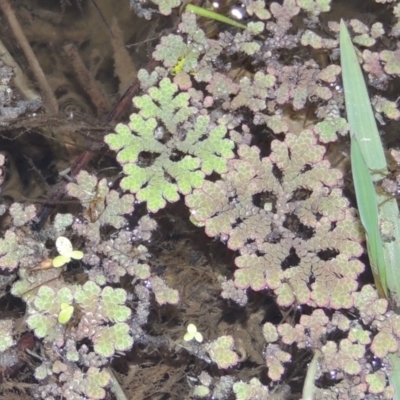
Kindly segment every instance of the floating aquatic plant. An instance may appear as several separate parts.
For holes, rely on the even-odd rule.
[[[332,150],[327,143],[341,142],[349,130],[353,141],[353,119],[347,106],[347,124],[340,81],[347,74],[337,63],[339,23],[331,21],[323,32],[319,17],[333,6],[329,0],[285,0],[280,3],[248,0],[241,11],[248,13],[244,22],[222,27],[215,36],[199,27],[199,14],[205,13],[192,5],[182,14],[178,31],[163,34],[152,55],[155,70],[140,70],[128,122],[121,121],[104,139],[123,172],[110,182],[104,175],[110,170],[79,172],[66,186],[68,195],[81,203],[77,211],[54,215],[40,233],[30,230],[30,223],[36,216],[36,207],[17,203],[0,208],[4,228],[0,243],[0,268],[11,275],[12,294],[25,301],[27,328],[43,350],[34,368],[37,398],[105,398],[114,382],[108,367],[112,358],[134,349],[156,349],[160,355],[188,352],[192,361],[230,370],[228,374],[201,373],[192,377],[195,397],[251,399],[275,396],[280,389],[282,398],[296,395],[284,381],[295,373],[291,366],[310,362],[302,397],[361,399],[370,396],[394,398],[396,383],[391,376],[388,384],[389,360],[395,368],[400,332],[398,315],[390,308],[396,306],[394,261],[389,264],[387,298],[380,298],[374,287],[359,280],[366,267],[360,258],[365,250],[363,228],[368,232],[369,250],[380,247],[363,215],[360,221],[347,196],[343,169],[331,166]],[[218,306],[208,320],[217,321],[205,340],[192,323],[184,335],[181,328],[199,315],[198,308],[191,309],[185,286],[177,288],[171,268],[159,264],[158,241],[150,243],[157,224],[151,215],[182,199],[179,206],[190,212],[191,221],[234,253],[231,276],[214,275],[202,283],[207,266],[185,265],[185,274],[196,270],[204,290],[192,293],[200,299],[196,307],[208,307],[208,281],[213,285],[213,299],[221,286],[221,302],[241,309],[244,329],[231,329]],[[396,100],[379,91],[398,75],[396,41],[399,7],[389,3],[396,21],[385,32],[378,20],[371,26],[354,19],[349,22],[362,51],[350,62],[355,65],[360,61],[377,93],[368,103],[383,123],[390,119],[392,124],[400,118]],[[398,213],[382,222],[375,218],[373,228],[382,234],[382,244],[396,243],[392,228]],[[7,320],[0,327],[4,337],[0,347],[7,352],[15,351],[17,338],[14,325]],[[181,1],[152,1],[161,13],[168,16]],[[363,164],[365,145],[361,137],[352,151],[353,163]],[[264,377],[246,378],[246,365],[264,365]],[[180,329],[176,337],[168,331],[152,336],[166,320]],[[147,18],[158,10],[132,0],[131,4]],[[273,316],[258,308],[252,295],[277,309]],[[83,268],[77,280],[67,280],[63,272]],[[379,214],[393,199],[374,203]],[[173,207],[157,215],[162,233],[164,219]],[[367,176],[374,168],[365,159]],[[369,180],[371,191],[364,196],[373,199],[374,188]],[[342,146],[338,152],[345,154],[349,149]],[[368,116],[367,125],[375,118]]]

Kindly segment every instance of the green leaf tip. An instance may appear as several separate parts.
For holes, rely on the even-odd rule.
[[[216,21],[228,24],[242,29],[247,29],[246,25],[240,23],[232,19],[207,9],[190,4],[189,3],[186,7],[186,11],[191,12],[192,12],[197,15],[205,18],[212,19]]]

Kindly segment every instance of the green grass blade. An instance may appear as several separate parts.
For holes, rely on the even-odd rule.
[[[302,392],[302,400],[313,400],[316,390],[315,381],[318,369],[318,364],[319,360],[322,356],[322,352],[315,348],[313,357],[308,367],[307,372]]]
[[[375,282],[378,290],[381,296],[387,297],[386,267],[384,258],[383,243],[379,230],[378,209],[378,201],[376,191],[369,171],[362,155],[360,147],[356,138],[352,135],[351,142],[351,161],[352,173],[360,217],[363,226],[365,230],[369,257],[374,276]]]
[[[367,90],[354,48],[344,22],[341,20],[340,42],[342,71],[347,115],[351,134],[351,157],[352,171],[360,218],[366,233],[368,253],[377,288],[381,295],[387,296],[388,292],[387,288],[386,267],[382,240],[379,227],[379,211],[378,207],[379,201],[373,182],[382,178],[382,172],[387,171],[386,160]]]
[[[389,358],[392,364],[391,367],[392,370],[390,378],[390,383],[393,387],[395,391],[395,393],[394,400],[399,400],[400,398],[400,359],[397,355],[393,354],[392,353],[389,357]]]
[[[341,60],[343,83],[345,94],[345,101],[348,121],[350,126],[351,135],[357,139],[361,149],[362,154],[366,163],[372,174],[373,181],[382,179],[382,175],[387,171],[387,165],[385,156],[368,93],[355,50],[346,27],[343,21],[341,21],[340,34],[340,40]]]
[[[347,116],[350,125],[352,144],[351,154],[353,175],[357,193],[357,201],[360,213],[360,217],[366,231],[368,254],[373,268],[377,270],[383,285],[387,285],[384,291],[388,294],[391,306],[399,315],[400,309],[400,233],[399,211],[397,200],[375,192],[375,196],[368,197],[371,192],[371,183],[382,178],[382,172],[387,171],[386,159],[376,124],[372,108],[363,76],[355,51],[345,24],[341,20],[340,35],[340,41],[341,61]],[[400,358],[392,353],[390,357],[393,367],[389,380],[395,391],[394,400],[400,400]],[[369,172],[371,181],[367,182],[365,170]],[[381,235],[381,229],[384,225],[385,235]],[[378,221],[376,221],[376,206],[378,210]],[[383,260],[380,252],[383,248]],[[377,205],[373,198],[377,198]],[[370,212],[374,215],[364,214]],[[367,205],[370,201],[373,205]]]
[[[372,234],[373,230],[378,227],[378,201],[374,185],[372,179],[361,152],[360,147],[356,138],[352,135],[351,142],[351,165],[354,184],[360,217],[362,224],[368,235]],[[369,201],[363,201],[367,199]]]
[[[217,13],[207,9],[190,4],[189,3],[186,7],[186,11],[192,12],[199,16],[203,17],[231,25],[242,29],[246,29],[246,25],[240,23],[234,20]]]
[[[341,21],[340,42],[342,71],[344,87],[347,116],[350,125],[351,137],[356,139],[362,155],[371,177],[374,182],[383,178],[383,174],[387,169],[386,160],[376,123],[361,69],[357,59],[356,54],[346,27],[343,21]],[[396,199],[378,193],[378,228],[385,225],[385,234],[382,238],[385,265],[374,265],[379,270],[386,268],[381,280],[386,281],[388,288],[384,292],[388,292],[392,307],[400,312],[400,234],[399,211]],[[378,251],[379,241],[374,244],[372,239],[378,235],[372,236],[369,230],[369,250]],[[381,260],[379,254],[369,254],[370,260]],[[362,201],[369,201],[368,197]]]

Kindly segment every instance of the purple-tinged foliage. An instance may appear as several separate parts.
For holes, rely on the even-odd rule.
[[[34,219],[36,215],[36,209],[34,205],[25,206],[19,203],[13,203],[10,208],[9,210],[10,214],[13,219],[13,225],[17,227],[21,227],[21,226],[25,225]]]
[[[147,279],[150,275],[150,268],[147,262],[148,256],[147,248],[142,245],[134,246],[132,243],[135,239],[131,232],[124,231],[120,231],[113,239],[105,240],[100,243],[93,243],[93,246],[89,247],[85,253],[84,260],[93,265],[99,265],[98,260],[102,258],[101,271],[108,282],[119,282],[119,279],[127,274],[140,279]]]
[[[356,220],[348,208],[348,201],[342,197],[341,190],[334,187],[340,184],[342,177],[339,171],[331,169],[327,162],[323,161],[324,147],[316,145],[316,140],[311,131],[304,131],[298,136],[288,133],[284,142],[273,140],[271,156],[260,159],[258,148],[241,145],[238,150],[239,159],[230,161],[228,173],[223,175],[223,180],[213,183],[206,181],[202,188],[196,190],[186,198],[186,204],[190,207],[193,219],[205,226],[206,233],[211,236],[220,236],[226,238],[228,247],[241,252],[241,256],[236,258],[235,285],[240,289],[251,288],[257,292],[267,287],[276,291],[278,303],[287,306],[296,300],[301,303],[337,308],[350,308],[353,304],[352,294],[358,287],[357,278],[364,268],[361,262],[352,259],[361,255],[361,230],[354,228]],[[293,254],[293,250],[300,259],[298,263],[286,268],[281,268]],[[318,254],[331,251],[340,253],[335,257],[325,261]],[[261,205],[255,204],[253,199],[261,193],[269,193]],[[304,240],[298,232],[299,229],[303,230]],[[310,283],[311,273],[315,281]]]
[[[264,338],[267,343],[272,343],[277,341],[279,337],[276,327],[273,324],[268,322],[264,324],[262,330]]]
[[[87,235],[92,241],[96,236],[99,240],[99,230],[102,225],[110,225],[117,229],[123,227],[126,223],[126,219],[121,215],[133,213],[134,209],[134,196],[129,194],[120,196],[118,192],[114,190],[109,190],[105,177],[98,182],[96,177],[91,175],[85,171],[81,171],[76,178],[77,183],[68,183],[67,188],[68,194],[79,199],[85,211],[83,218],[87,221],[87,225],[83,226],[79,230],[81,235]],[[80,224],[77,222],[74,227]]]
[[[220,336],[219,338],[207,344],[207,350],[213,362],[217,364],[220,369],[226,369],[234,366],[238,363],[239,359],[238,355],[232,350],[234,346],[234,341],[232,336]]]
[[[178,7],[181,5],[181,0],[151,0],[151,2],[157,5],[160,13],[167,16],[171,14],[173,8]],[[135,0],[131,0],[131,4],[133,1]]]
[[[91,339],[96,352],[104,357],[111,357],[115,350],[121,351],[129,349],[132,345],[133,341],[129,334],[129,326],[123,322],[130,318],[131,310],[124,305],[126,298],[126,292],[122,289],[114,289],[106,286],[102,291],[99,286],[89,281],[82,286],[76,286],[64,287],[56,292],[53,288],[46,286],[41,286],[29,310],[30,315],[27,321],[29,327],[33,330],[37,336],[46,340],[54,340],[61,349],[63,344],[64,326],[59,324],[60,304],[75,304],[74,308],[78,307],[83,314],[78,325],[71,336],[77,341],[84,339]],[[74,313],[78,312],[77,308]]]
[[[286,133],[289,129],[288,123],[285,120],[280,114],[273,115],[271,116],[263,114],[256,114],[255,118],[254,118],[253,122],[255,125],[259,125],[265,123],[269,129],[271,129],[275,134],[282,133]]]
[[[133,344],[133,340],[129,333],[129,328],[128,324],[124,323],[118,323],[111,326],[106,326],[101,329],[97,330],[92,339],[94,347],[95,352],[104,357],[111,357],[117,352],[123,351],[127,351],[131,348]]]
[[[248,107],[251,111],[255,112],[263,110],[266,108],[266,103],[265,99],[267,99],[274,86],[276,79],[273,75],[266,75],[261,72],[257,72],[252,79],[245,77],[240,80],[240,87],[239,92],[233,99],[229,106],[230,109],[235,110],[244,106]]]
[[[306,30],[301,37],[301,44],[304,46],[310,46],[314,49],[332,49],[337,48],[338,44],[338,40],[324,38],[318,35],[314,32],[310,30]]]
[[[395,37],[399,37],[400,35],[400,6],[398,3],[393,9],[393,13],[397,21],[396,22],[392,27],[391,30],[391,35]]]
[[[248,383],[242,381],[236,382],[233,386],[233,390],[236,396],[236,400],[247,400],[260,398],[267,398],[270,394],[268,389],[265,385],[264,387],[257,378],[252,378]]]
[[[278,104],[292,103],[295,110],[299,110],[303,108],[307,100],[310,99],[316,102],[317,99],[328,100],[332,97],[332,90],[318,82],[318,79],[325,80],[324,74],[320,77],[321,72],[315,62],[311,60],[300,66],[284,66],[279,68],[276,73],[277,82],[279,82],[278,88],[275,92],[276,99]]]
[[[7,269],[11,270],[17,268],[19,263],[20,259],[27,255],[29,250],[19,242],[18,238],[14,232],[9,230],[5,232],[4,238],[0,239],[0,267],[2,270]]]
[[[338,76],[341,72],[341,67],[337,65],[332,64],[325,68],[320,71],[318,75],[318,79],[325,82],[329,83],[333,83],[337,82],[338,78]]]
[[[364,62],[363,65],[364,70],[369,73],[369,77],[373,79],[377,79],[379,80],[386,79],[385,74],[382,68],[380,61],[380,54],[376,52],[371,52],[371,51],[367,49],[365,50],[364,50],[362,54]]]
[[[381,358],[385,357],[389,353],[396,353],[399,347],[400,331],[400,316],[393,313],[388,313],[387,318],[383,322],[379,321],[374,321],[373,326],[377,328],[379,331],[373,339],[371,346],[371,349],[375,356]]]
[[[380,394],[386,392],[385,387],[386,389],[386,376],[384,372],[382,371],[377,371],[375,372],[370,374],[366,377],[366,381],[368,384],[368,391],[372,394]],[[392,397],[394,394],[392,390],[387,393],[390,396],[385,395],[385,398],[394,398]]]
[[[247,12],[251,17],[254,13],[259,19],[264,20],[266,20],[272,17],[271,16],[270,12],[265,8],[265,2],[262,0],[249,0],[248,2],[247,0],[246,10]]]
[[[343,136],[349,132],[349,126],[347,122],[344,118],[338,117],[336,115],[336,111],[330,115],[329,104],[326,110],[327,112],[323,112],[326,118],[321,122],[317,123],[314,128],[315,133],[317,134],[322,144],[323,143],[327,143],[337,141],[338,135]],[[333,110],[337,109],[336,108],[336,104],[333,105]],[[322,111],[322,107],[321,109],[318,111]]]
[[[324,311],[317,309],[310,315],[302,315],[299,322],[294,327],[286,323],[279,325],[277,330],[284,344],[291,344],[295,343],[300,348],[320,348],[326,338],[327,330],[329,319],[324,312]],[[271,328],[267,329],[271,331]]]
[[[373,96],[371,103],[376,111],[379,113],[383,113],[387,118],[394,120],[399,120],[400,118],[400,111],[398,108],[397,102],[390,101],[380,96],[375,96],[374,98]]]
[[[284,0],[282,5],[279,4],[275,2],[271,3],[270,9],[271,13],[276,19],[279,23],[282,23],[283,21],[288,22],[295,16],[300,12],[300,8],[297,5],[295,0]]]
[[[223,74],[217,72],[214,74],[209,83],[206,87],[206,89],[212,96],[214,100],[226,100],[232,95],[236,95],[240,88],[238,84],[233,82],[230,78]]]
[[[284,364],[290,362],[291,358],[290,354],[280,349],[278,345],[274,344],[268,344],[265,353],[265,358],[268,369],[268,377],[273,381],[279,381],[285,371]]]
[[[369,325],[375,320],[380,321],[384,320],[386,318],[384,316],[387,310],[388,306],[388,301],[385,299],[379,299],[377,293],[374,288],[370,285],[364,285],[360,292],[354,293],[355,305],[360,315],[361,320],[364,324]]]
[[[54,364],[52,373],[59,377],[60,386],[54,388],[51,384],[40,386],[40,392],[41,398],[51,399],[60,396],[68,399],[75,400],[85,397],[96,400],[99,399],[104,399],[106,395],[106,390],[104,389],[111,379],[110,374],[103,369],[91,367],[85,372],[75,368],[73,363],[69,363],[56,361]]]
[[[377,39],[383,35],[384,33],[383,25],[380,23],[375,23],[369,28],[359,20],[351,19],[350,24],[354,32],[358,34],[353,38],[353,42],[364,47],[371,47],[375,44]]]
[[[331,7],[330,6],[331,0],[297,0],[297,5],[300,7],[313,17],[316,17],[320,15],[320,13],[330,11]]]
[[[179,301],[179,291],[170,288],[166,284],[162,279],[157,276],[152,276],[149,280],[152,290],[155,294],[155,298],[158,304],[163,305],[167,303],[172,304],[177,304]]]
[[[400,75],[400,49],[394,51],[388,50],[383,50],[380,54],[380,58],[384,63],[384,69],[387,74],[392,75]]]
[[[234,301],[236,303],[241,306],[245,306],[247,304],[248,300],[247,293],[246,295],[246,290],[238,289],[233,280],[227,280],[221,284],[222,291],[221,293],[221,297],[225,299],[229,299]]]

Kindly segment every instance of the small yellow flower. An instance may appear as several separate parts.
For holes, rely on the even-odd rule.
[[[194,339],[199,343],[200,343],[203,341],[203,337],[201,333],[197,331],[197,327],[193,324],[192,323],[187,326],[187,332],[184,336],[184,340],[186,341],[190,341]]]

